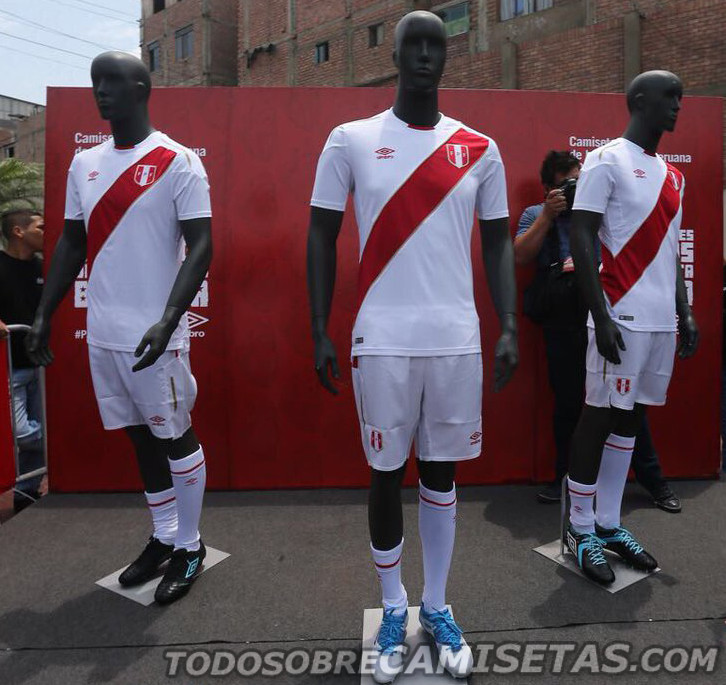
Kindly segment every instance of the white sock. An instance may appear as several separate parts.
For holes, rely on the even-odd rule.
[[[595,533],[594,525],[595,521],[594,508],[594,499],[596,491],[596,484],[581,484],[568,477],[568,490],[570,498],[570,522],[577,533]]]
[[[377,574],[381,584],[383,606],[385,610],[395,609],[394,613],[399,614],[405,612],[408,606],[407,594],[401,580],[401,562],[404,539],[393,549],[384,551],[376,550],[371,543],[371,550]]]
[[[206,480],[206,469],[203,451],[201,447],[189,456],[176,460],[169,460],[171,474],[177,501],[178,523],[178,529],[175,541],[175,549],[183,548],[190,551],[198,550],[200,546],[199,523]]]
[[[428,611],[442,611],[446,608],[445,595],[447,580],[454,546],[456,523],[456,488],[444,493],[428,489],[419,482],[419,530],[423,553],[424,573],[424,587],[422,602]]]
[[[153,534],[155,538],[167,545],[174,544],[177,532],[177,512],[175,492],[173,487],[160,492],[152,493],[144,492],[152,518],[154,530]]]
[[[609,529],[620,526],[620,517],[622,500],[635,442],[635,437],[626,437],[610,434],[604,446],[596,487],[597,487],[596,518],[599,525]]]

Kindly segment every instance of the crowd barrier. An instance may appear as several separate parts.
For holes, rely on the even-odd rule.
[[[310,197],[317,159],[330,130],[342,122],[369,116],[390,106],[395,95],[391,89],[166,88],[153,91],[150,105],[153,125],[198,152],[208,171],[212,190],[215,254],[211,271],[191,310],[192,364],[200,389],[193,420],[207,455],[210,488],[354,487],[367,484],[368,472],[362,452],[347,360],[356,301],[357,235],[350,203],[339,241],[338,278],[330,327],[343,372],[340,397],[332,397],[319,386],[313,368],[305,269],[306,238]],[[718,98],[685,97],[675,134],[663,136],[660,151],[686,175],[686,198],[681,242],[686,278],[704,341],[696,358],[677,363],[667,407],[651,411],[653,433],[667,475],[711,478],[718,472],[722,251],[722,101]],[[623,131],[628,117],[623,94],[448,90],[440,92],[440,110],[492,136],[499,145],[507,172],[512,231],[523,209],[543,198],[537,170],[549,149],[569,149],[580,156]],[[140,483],[130,444],[121,431],[103,433],[92,391],[85,342],[85,291],[87,275],[84,269],[54,318],[52,344],[57,359],[48,372],[49,449],[51,489],[58,491],[107,491],[137,489]],[[483,457],[460,466],[459,483],[533,482],[551,478],[554,458],[551,425],[552,406],[540,329],[520,317],[521,364],[511,384],[499,394],[492,393],[493,351],[499,327],[486,290],[478,232],[473,235],[475,288],[484,342],[485,376]],[[66,171],[75,151],[93,146],[109,135],[108,125],[98,117],[90,89],[53,88],[48,91],[46,154],[46,245],[51,253],[62,226]],[[518,271],[519,295],[532,277],[531,269]]]

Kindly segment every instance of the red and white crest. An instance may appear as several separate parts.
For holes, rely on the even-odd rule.
[[[135,170],[134,181],[140,186],[146,186],[151,184],[155,181],[157,167],[154,165],[148,165],[138,164]]]
[[[469,149],[467,145],[453,144],[446,144],[447,158],[450,163],[457,168],[463,168],[469,164]]]
[[[382,433],[377,430],[371,430],[371,436],[370,440],[371,442],[371,446],[376,452],[380,452],[383,448],[383,444]]]
[[[630,379],[626,378],[616,378],[616,388],[618,393],[622,395],[626,395],[630,391],[631,387],[631,383]]]

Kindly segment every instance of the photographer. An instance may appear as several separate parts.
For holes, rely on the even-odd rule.
[[[580,168],[580,161],[569,152],[552,150],[547,154],[541,166],[540,175],[545,194],[545,202],[525,208],[521,216],[514,243],[515,260],[518,265],[526,265],[536,260],[537,270],[535,277],[524,293],[524,313],[543,328],[550,386],[554,395],[553,429],[556,449],[555,480],[537,495],[540,502],[560,502],[561,480],[567,471],[570,440],[578,420],[584,399],[585,361],[587,346],[587,309],[577,289],[569,241],[570,215]],[[637,480],[652,496],[656,505],[666,511],[677,513],[682,507],[663,476],[646,421],[636,439],[632,463]]]

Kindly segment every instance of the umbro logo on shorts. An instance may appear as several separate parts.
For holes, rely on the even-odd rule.
[[[156,426],[160,426],[164,424],[166,419],[163,417],[156,415],[151,417],[150,416],[149,420],[152,424]]]
[[[481,443],[482,436],[482,432],[476,431],[470,435],[470,443],[471,445],[475,445]]]
[[[632,171],[637,178],[646,178],[646,172],[641,169],[636,169]]]
[[[377,159],[388,159],[393,158],[393,154],[396,150],[387,147],[383,147],[375,151],[375,154],[378,154]]]

